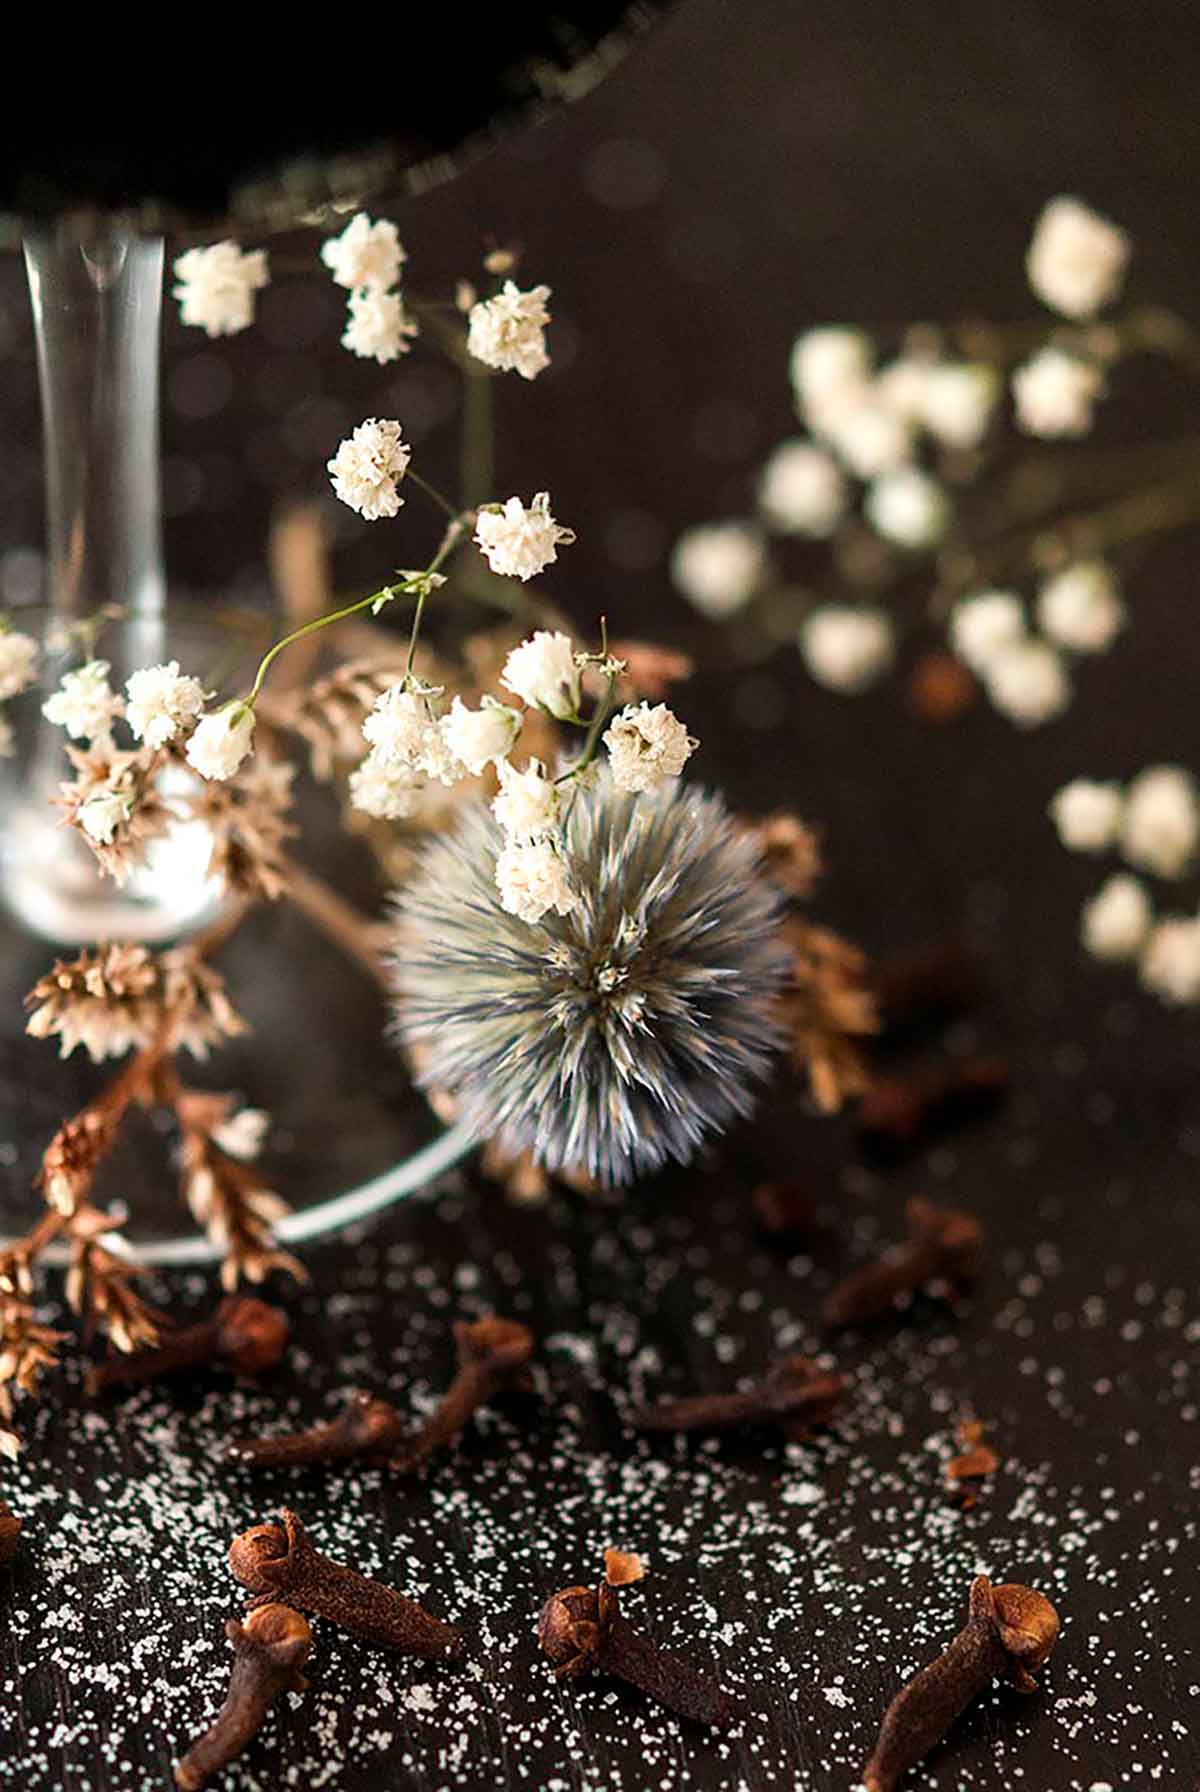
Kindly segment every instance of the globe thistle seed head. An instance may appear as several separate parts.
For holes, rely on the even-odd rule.
[[[528,924],[500,907],[494,869],[504,836],[483,804],[465,814],[456,832],[433,843],[396,906],[394,970],[398,1031],[427,1087],[448,1095],[479,1136],[514,1154],[528,1149],[548,1169],[585,1173],[605,1185],[622,1184],[671,1160],[687,1161],[705,1138],[746,1113],[783,1037],[775,1011],[791,965],[779,928],[783,898],[766,873],[757,841],[733,821],[719,796],[669,781],[639,796],[618,790],[605,770],[575,795],[563,846],[580,900],[576,910]]]

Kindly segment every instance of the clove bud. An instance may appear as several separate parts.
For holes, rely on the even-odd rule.
[[[87,1393],[94,1395],[116,1386],[138,1385],[206,1366],[219,1367],[238,1375],[254,1376],[274,1366],[281,1360],[291,1330],[285,1313],[252,1296],[228,1296],[205,1321],[169,1332],[155,1347],[113,1357],[91,1371],[86,1382]]]
[[[944,1283],[955,1289],[971,1281],[979,1269],[984,1234],[978,1221],[965,1211],[941,1206],[917,1196],[906,1205],[909,1239],[841,1281],[827,1298],[822,1315],[829,1328],[862,1324],[890,1313],[900,1300],[931,1283]]]
[[[264,1438],[252,1437],[233,1439],[224,1450],[225,1462],[257,1468],[317,1465],[360,1458],[369,1462],[383,1462],[390,1456],[403,1435],[403,1421],[395,1409],[387,1402],[360,1391],[351,1396],[340,1415],[333,1421],[296,1433]]]
[[[300,1613],[282,1604],[269,1604],[251,1612],[244,1623],[232,1620],[225,1627],[234,1655],[227,1698],[211,1728],[196,1741],[176,1766],[174,1776],[179,1792],[200,1792],[213,1776],[239,1756],[260,1729],[273,1702],[285,1691],[303,1691],[308,1683],[301,1671],[310,1653],[312,1639],[309,1625]]]
[[[874,1752],[861,1777],[867,1792],[892,1792],[906,1770],[922,1761],[964,1709],[998,1677],[1007,1677],[1018,1690],[1027,1693],[1036,1690],[1036,1675],[1045,1664],[1057,1639],[1060,1622],[1052,1602],[1032,1589],[1016,1584],[993,1586],[984,1575],[971,1584],[968,1623],[942,1654],[903,1688],[887,1709]]]
[[[606,1553],[606,1576],[598,1588],[580,1586],[563,1589],[546,1601],[539,1618],[538,1638],[559,1679],[577,1679],[591,1672],[607,1673],[637,1687],[651,1698],[681,1716],[703,1724],[727,1728],[741,1713],[741,1706],[710,1677],[699,1672],[680,1656],[658,1648],[621,1614],[616,1586],[641,1577],[640,1562],[622,1552],[610,1551]]]
[[[529,1366],[534,1346],[533,1334],[525,1325],[494,1315],[474,1322],[459,1322],[453,1327],[460,1368],[437,1408],[406,1447],[393,1456],[390,1466],[394,1472],[405,1475],[417,1472],[438,1450],[448,1447],[462,1433],[478,1409],[485,1406],[501,1392],[530,1387]]]
[[[314,1549],[305,1527],[295,1513],[284,1507],[281,1522],[258,1525],[236,1537],[229,1550],[229,1566],[236,1579],[256,1596],[252,1610],[280,1598],[304,1611],[317,1615],[367,1640],[426,1659],[458,1658],[463,1650],[463,1640],[456,1628],[433,1617],[414,1601],[348,1566],[337,1563]]]
[[[826,1425],[844,1394],[846,1379],[835,1371],[823,1371],[809,1359],[796,1355],[779,1362],[753,1387],[736,1393],[704,1394],[659,1402],[634,1410],[630,1422],[640,1431],[654,1433],[714,1432],[761,1424],[782,1425],[793,1438],[803,1439],[813,1427]]]
[[[5,1501],[0,1500],[0,1566],[8,1565],[14,1558],[17,1551],[23,1521],[13,1513]]]

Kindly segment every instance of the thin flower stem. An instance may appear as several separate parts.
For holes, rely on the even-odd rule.
[[[563,784],[577,779],[596,757],[602,730],[614,707],[612,699],[617,680],[617,673],[610,672],[607,676],[606,688],[589,723],[580,758],[572,768],[555,780],[556,784]],[[565,719],[579,721],[577,717]]]
[[[246,706],[252,706],[261,689],[270,666],[280,653],[291,644],[314,634],[335,623],[362,612],[386,597],[391,597],[410,588],[409,582],[405,581],[395,586],[387,587],[349,605],[317,618],[282,637],[262,658],[251,690],[242,701]]]
[[[453,512],[449,523],[433,559],[427,567],[417,591],[417,598],[410,636],[405,675],[406,679],[412,674],[416,649],[426,601],[429,594],[431,579],[456,547],[473,522],[475,513],[471,511]]]
[[[493,490],[494,476],[494,454],[492,376],[481,370],[464,370],[464,380],[460,476],[463,508],[475,508],[487,501]]]
[[[410,466],[404,476],[414,484],[451,518],[455,518],[459,513],[458,508],[435,487]]]

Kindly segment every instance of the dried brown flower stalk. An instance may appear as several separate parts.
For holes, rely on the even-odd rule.
[[[62,1058],[82,1045],[94,1062],[122,1055],[132,1049],[144,1050],[165,1034],[163,1050],[185,1049],[202,1058],[214,1043],[245,1031],[245,1025],[231,1003],[222,976],[205,962],[195,943],[156,954],[142,945],[118,944],[80,952],[73,960],[58,960],[26,996],[27,1032],[35,1038],[59,1037]]]
[[[110,740],[94,740],[86,750],[70,746],[65,749],[77,776],[61,784],[58,804],[68,825],[72,826],[94,854],[102,872],[121,885],[144,860],[146,848],[152,841],[163,836],[176,818],[176,811],[163,799],[158,787],[159,777],[170,756],[169,750],[144,748],[134,751],[118,750]],[[100,838],[83,824],[82,811],[89,801],[113,797],[124,811],[115,810],[107,838]]]
[[[68,1224],[71,1252],[65,1287],[68,1304],[82,1320],[85,1341],[102,1331],[117,1350],[126,1353],[156,1343],[166,1318],[139,1295],[132,1284],[144,1273],[136,1265],[105,1247],[101,1239],[115,1234],[119,1223],[91,1206],[83,1206],[72,1215]]]
[[[287,1204],[266,1183],[260,1171],[222,1146],[217,1137],[232,1118],[234,1103],[229,1095],[187,1090],[168,1071],[166,1092],[181,1128],[181,1183],[187,1205],[223,1257],[220,1281],[230,1291],[242,1280],[258,1284],[276,1269],[303,1281],[307,1274],[297,1259],[277,1247],[272,1226],[288,1212]]]
[[[862,1092],[869,1080],[856,1040],[876,1031],[874,1004],[865,982],[866,962],[862,953],[832,933],[797,916],[784,922],[785,936],[793,955],[792,984],[782,1002],[782,1021],[790,1036],[793,1062],[808,1073],[814,1098],[823,1111],[834,1111],[848,1097]]]
[[[186,803],[190,817],[207,828],[213,840],[208,872],[230,894],[269,901],[278,900],[285,883],[284,843],[299,832],[290,819],[295,766],[262,750],[246,762],[236,777],[225,782],[206,781]]]

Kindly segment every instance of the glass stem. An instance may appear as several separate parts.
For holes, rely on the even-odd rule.
[[[120,605],[125,619],[119,631],[108,632],[102,650],[119,676],[162,657],[165,595],[160,517],[158,371],[164,249],[161,238],[141,238],[116,224],[66,219],[26,233],[25,254],[36,333],[43,420],[47,501],[48,593],[53,622],[60,626],[80,621],[107,605]]]

